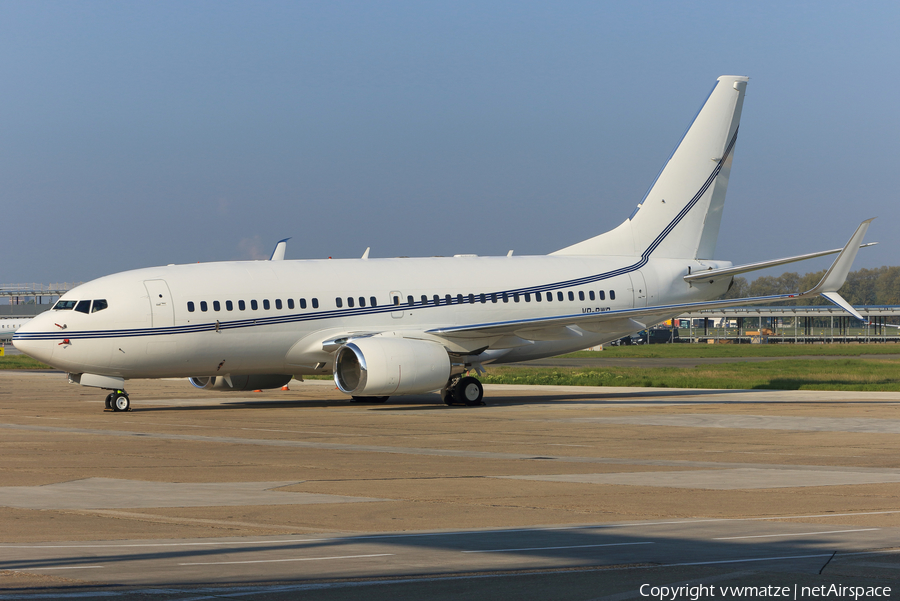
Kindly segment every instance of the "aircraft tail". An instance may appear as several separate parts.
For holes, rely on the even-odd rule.
[[[741,76],[722,76],[654,182],[629,219],[613,230],[552,253],[556,255],[614,255],[679,258],[712,259],[718,235],[746,86],[748,78]]]

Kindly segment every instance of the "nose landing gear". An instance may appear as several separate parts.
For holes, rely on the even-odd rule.
[[[122,412],[131,410],[130,400],[128,394],[123,390],[116,390],[107,395],[105,402],[105,409],[115,412]]]

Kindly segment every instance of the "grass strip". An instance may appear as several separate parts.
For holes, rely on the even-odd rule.
[[[36,360],[26,355],[17,355],[7,355],[0,357],[0,370],[5,369],[17,369],[21,370],[36,369],[53,369],[52,367]]]
[[[573,368],[556,368],[490,367],[488,374],[478,377],[484,383],[537,385],[600,386],[683,388],[809,390],[872,391],[900,391],[900,359],[848,359],[823,362],[812,360],[788,360],[776,362],[756,363],[741,362],[691,367],[607,367],[595,369]]]
[[[610,358],[614,357],[629,358],[718,358],[824,356],[861,356],[865,355],[900,354],[900,345],[887,343],[849,344],[699,344],[677,343],[675,344],[661,344],[608,347],[601,351],[581,351],[564,355],[565,358]]]

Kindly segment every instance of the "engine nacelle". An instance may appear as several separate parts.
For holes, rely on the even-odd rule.
[[[194,387],[208,390],[239,391],[280,388],[288,384],[293,377],[292,375],[274,374],[257,374],[253,375],[233,376],[228,377],[216,376],[190,377],[189,380]]]
[[[449,355],[443,346],[435,342],[397,338],[372,337],[356,339],[343,345],[336,353],[334,364],[334,381],[342,392],[356,396],[384,396],[423,393],[443,388],[449,380],[451,367]]]

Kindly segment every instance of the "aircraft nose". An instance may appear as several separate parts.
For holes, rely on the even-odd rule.
[[[40,328],[32,321],[24,325],[14,333],[12,342],[13,346],[25,354],[44,363],[49,363],[53,350],[53,342],[48,340],[40,340],[36,335],[40,333]]]

